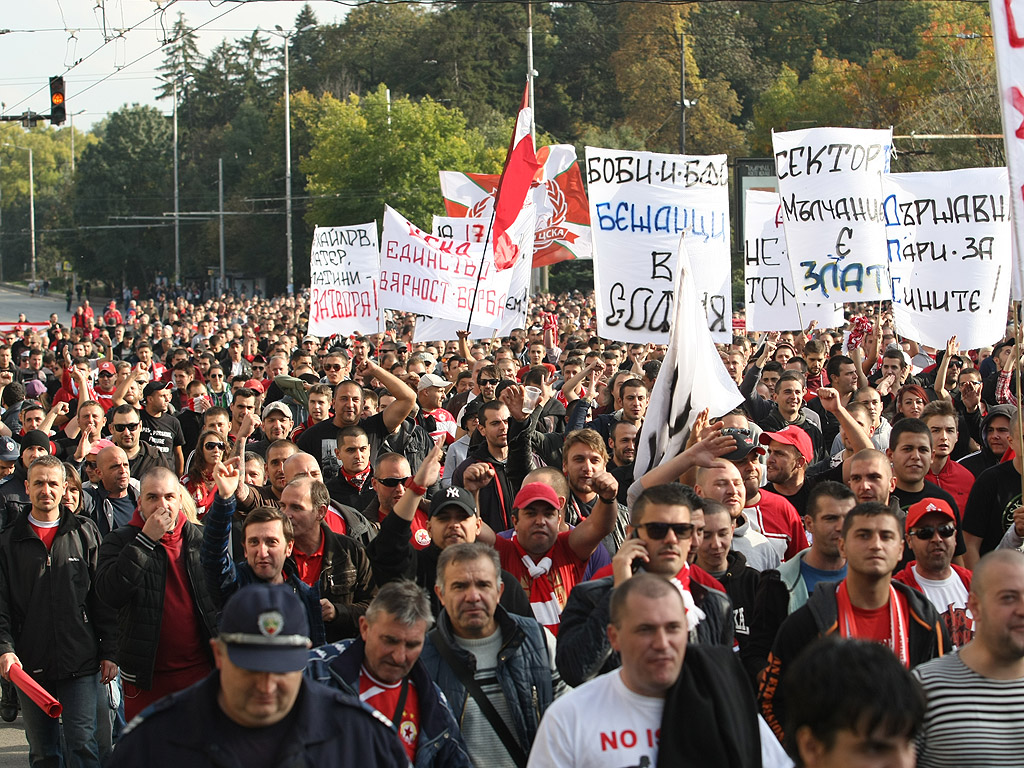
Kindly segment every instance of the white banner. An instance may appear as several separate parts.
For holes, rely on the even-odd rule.
[[[889,298],[882,198],[881,174],[888,172],[893,131],[844,128],[812,128],[805,130],[777,133],[772,136],[786,238],[799,302],[808,303],[881,300]]]
[[[367,224],[343,227],[316,227],[311,248],[309,334],[320,336],[376,333],[380,330],[381,314],[378,303],[379,255],[376,221]]]
[[[704,315],[696,290],[696,268],[692,266],[687,251],[688,237],[683,237],[678,244],[677,274],[673,286],[677,300],[674,304],[667,351],[652,393],[643,425],[637,438],[634,474],[636,479],[664,461],[676,456],[684,450],[690,430],[699,412],[707,407],[712,420],[738,406],[743,399],[735,383],[729,376],[704,321]]]
[[[706,313],[707,324],[715,341],[730,342],[732,335],[731,274],[727,156],[689,156],[586,147],[586,170],[594,247],[594,264],[598,335],[619,341],[642,343],[667,343],[673,312],[678,240],[685,233],[689,256],[694,268],[697,295]]]
[[[1005,153],[1008,170],[1009,185],[1013,192],[1010,197],[1013,212],[1014,248],[1012,259],[1012,279],[1013,297],[1016,301],[1024,298],[1024,264],[1020,261],[1024,253],[1024,127],[1024,33],[1024,6],[1012,0],[990,0],[990,12],[998,78]]]
[[[993,344],[1005,335],[1010,286],[1011,244],[1009,177],[1005,168],[976,168],[929,173],[889,174],[884,180],[887,241],[895,326],[901,335],[926,345],[942,349],[951,335],[957,335],[961,350]]]
[[[501,320],[501,324],[496,328],[490,328],[474,323],[470,330],[470,339],[490,338],[495,335],[503,337],[510,335],[512,330],[525,327],[528,311],[532,255],[527,251],[512,269],[509,294]],[[434,215],[432,225],[432,233],[438,237],[452,239],[465,239],[475,243],[483,243],[487,229],[487,220],[458,217],[444,217]],[[423,315],[417,315],[413,341],[446,341],[456,338],[456,332],[466,326],[450,320]],[[532,245],[528,237],[517,241],[523,249],[529,249]]]
[[[832,328],[844,324],[842,306],[834,304],[798,304],[781,217],[781,203],[777,192],[750,189],[745,194],[744,245],[746,331],[779,331],[803,329],[813,320],[822,328]]]
[[[422,231],[390,206],[386,206],[380,256],[381,270],[379,288],[379,302],[383,307],[457,321],[466,327],[470,320],[480,326],[497,327],[508,299],[512,269],[500,271],[495,268],[491,250],[467,241],[440,238]]]

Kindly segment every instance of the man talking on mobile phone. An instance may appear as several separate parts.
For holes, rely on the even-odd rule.
[[[690,641],[732,646],[734,631],[732,605],[719,583],[698,567],[686,563],[694,528],[690,513],[701,502],[688,487],[674,483],[647,488],[634,503],[624,543],[613,558],[610,568],[597,572],[593,580],[577,585],[571,593],[562,615],[556,664],[562,677],[572,686],[577,686],[599,675],[619,668],[620,660],[603,629],[610,623],[610,604],[613,591],[641,570],[669,580],[681,591],[686,608]]]

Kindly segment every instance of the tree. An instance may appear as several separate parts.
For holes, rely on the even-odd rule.
[[[164,61],[158,69],[163,80],[156,88],[159,99],[172,98],[174,89],[171,81],[176,77],[179,77],[179,105],[185,97],[187,85],[195,79],[203,63],[203,59],[199,51],[196,32],[186,22],[184,13],[179,13],[166,43]]]
[[[80,247],[77,271],[82,277],[139,284],[147,284],[158,269],[166,270],[173,257],[171,229],[132,217],[157,217],[171,209],[170,177],[172,145],[169,121],[156,109],[135,104],[112,113],[95,131],[102,139],[84,152],[78,166],[78,181],[74,207],[75,224],[80,227]],[[129,229],[95,229],[115,224],[134,226]]]
[[[688,6],[622,4],[619,8],[621,46],[611,58],[618,86],[622,94],[627,123],[643,136],[649,149],[660,151],[679,151],[680,55],[682,36],[686,29]],[[686,151],[693,154],[725,152],[736,154],[743,150],[745,142],[742,132],[728,121],[740,112],[739,99],[722,78],[706,81],[699,76],[692,49],[686,48],[686,99],[697,103],[686,114],[688,128]]]
[[[311,226],[355,224],[381,218],[385,202],[428,231],[432,214],[442,211],[438,174],[439,170],[462,170],[489,173],[498,172],[505,148],[486,149],[482,135],[467,127],[464,115],[427,98],[417,103],[405,97],[391,99],[390,109],[383,87],[363,98],[353,95],[343,103],[326,94],[319,101],[296,109],[311,128],[313,147],[300,166],[308,178],[307,191],[312,197],[307,221]]]

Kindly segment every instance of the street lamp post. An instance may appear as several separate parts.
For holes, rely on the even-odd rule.
[[[34,175],[33,152],[32,148],[7,143],[3,145],[29,152],[29,171],[30,193],[30,230],[31,280],[34,284],[36,280],[36,236],[35,219],[34,196]]]
[[[309,24],[297,30],[285,30],[277,24],[271,33],[283,38],[284,78],[284,110],[285,132],[285,182],[286,220],[286,290],[288,295],[292,295],[294,291],[293,245],[292,196],[292,176],[290,122],[289,46],[290,38],[297,34],[312,29],[315,25]]]
[[[70,144],[71,156],[70,163],[72,176],[75,173],[75,136],[73,122],[74,116],[83,114],[87,111],[83,109],[76,112],[67,112],[70,124]]]

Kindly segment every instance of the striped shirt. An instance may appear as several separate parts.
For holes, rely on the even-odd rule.
[[[1019,765],[1024,754],[1024,679],[1000,680],[983,677],[966,666],[955,652],[926,663],[911,671],[922,683],[927,700],[927,707],[924,726],[918,740],[918,768],[992,768],[999,766]]]

